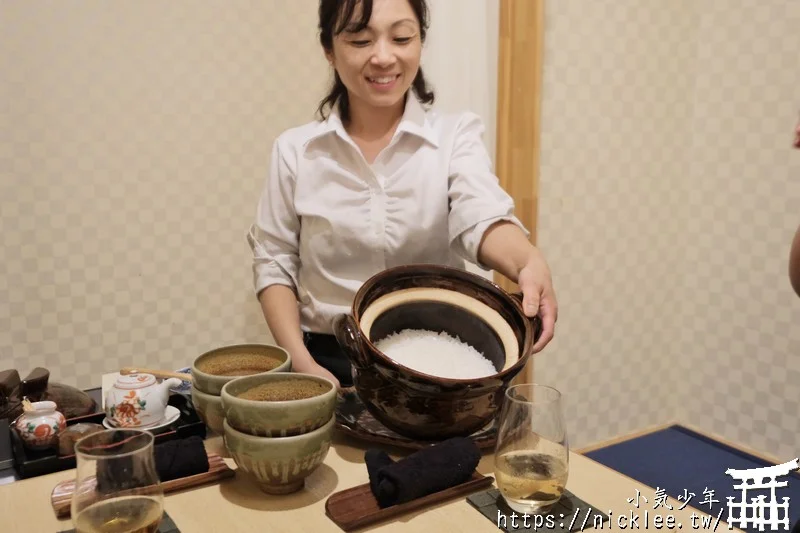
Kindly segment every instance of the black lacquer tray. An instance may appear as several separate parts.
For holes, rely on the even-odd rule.
[[[59,456],[56,449],[40,450],[26,449],[15,428],[9,428],[15,470],[20,479],[33,477],[69,469],[76,467],[75,455]],[[160,430],[155,435],[155,444],[175,439],[181,439],[195,435],[206,438],[206,427],[197,414],[192,404],[190,397],[180,394],[171,394],[168,403],[178,409],[180,413],[178,419],[169,426]],[[82,423],[91,423],[102,424],[106,416],[104,412],[100,411],[95,413],[66,420],[67,426]]]

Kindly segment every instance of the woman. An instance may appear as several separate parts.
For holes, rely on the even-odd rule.
[[[350,363],[338,348],[330,323],[337,314],[349,313],[355,293],[369,277],[389,267],[412,263],[434,263],[464,268],[464,259],[501,273],[519,284],[527,316],[541,315],[544,333],[533,349],[538,352],[552,339],[558,311],[549,268],[541,253],[528,240],[529,233],[513,215],[513,201],[499,185],[482,140],[483,126],[475,114],[442,115],[423,108],[434,100],[419,65],[427,27],[426,0],[320,0],[319,11],[320,39],[325,56],[334,70],[334,84],[319,108],[320,120],[284,131],[274,143],[270,170],[248,238],[253,251],[255,287],[266,321],[277,343],[292,354],[294,371],[326,376],[340,386],[351,386]]]

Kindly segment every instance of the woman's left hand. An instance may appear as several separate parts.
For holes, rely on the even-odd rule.
[[[517,283],[523,295],[522,303],[525,314],[530,317],[539,315],[542,321],[542,332],[540,337],[533,347],[533,353],[539,352],[551,341],[554,336],[555,323],[558,315],[558,305],[553,287],[551,274],[549,268],[543,258],[538,255],[530,258],[525,266],[520,270]]]
[[[525,314],[532,318],[538,314],[542,322],[542,333],[533,348],[533,354],[540,351],[553,339],[558,310],[550,269],[541,251],[530,243],[525,233],[515,224],[507,221],[501,221],[489,227],[486,231],[478,251],[478,259],[481,264],[502,274],[512,281],[516,282],[523,295],[522,305]]]

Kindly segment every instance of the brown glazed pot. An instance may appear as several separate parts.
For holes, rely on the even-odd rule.
[[[355,390],[371,414],[388,428],[408,438],[435,441],[457,436],[468,436],[489,424],[497,414],[510,381],[523,369],[541,332],[540,317],[526,318],[521,305],[521,295],[508,293],[485,278],[461,269],[435,265],[408,265],[384,270],[366,281],[355,296],[351,315],[338,315],[333,322],[336,338],[352,364]],[[398,364],[377,349],[374,344],[389,334],[405,329],[423,329],[446,332],[470,344],[492,361],[497,371],[494,375],[472,379],[454,379],[424,374]]]

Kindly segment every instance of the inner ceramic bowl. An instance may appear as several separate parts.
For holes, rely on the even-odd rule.
[[[287,351],[278,346],[263,344],[244,344],[219,348],[206,353],[198,357],[193,363],[191,371],[193,378],[193,387],[208,394],[219,395],[224,385],[235,378],[270,372],[291,371],[291,358]]]
[[[479,300],[453,290],[437,288],[420,287],[403,289],[381,296],[368,305],[361,316],[360,327],[365,337],[387,358],[422,373],[445,378],[456,377],[441,367],[437,369],[437,358],[442,352],[437,347],[443,348],[450,345],[461,350],[461,343],[468,345],[490,362],[494,371],[474,376],[481,377],[501,372],[513,366],[519,359],[519,346],[517,337],[509,324],[498,312]],[[401,340],[403,334],[410,336],[412,331],[423,331],[448,335],[452,340],[446,343],[428,344],[430,352],[413,355],[421,365],[406,364],[413,359],[405,359],[379,349],[382,341],[397,334],[402,336],[394,339]],[[475,363],[475,359],[467,361],[469,353],[464,352],[464,363]],[[453,362],[442,360],[441,364]]]

